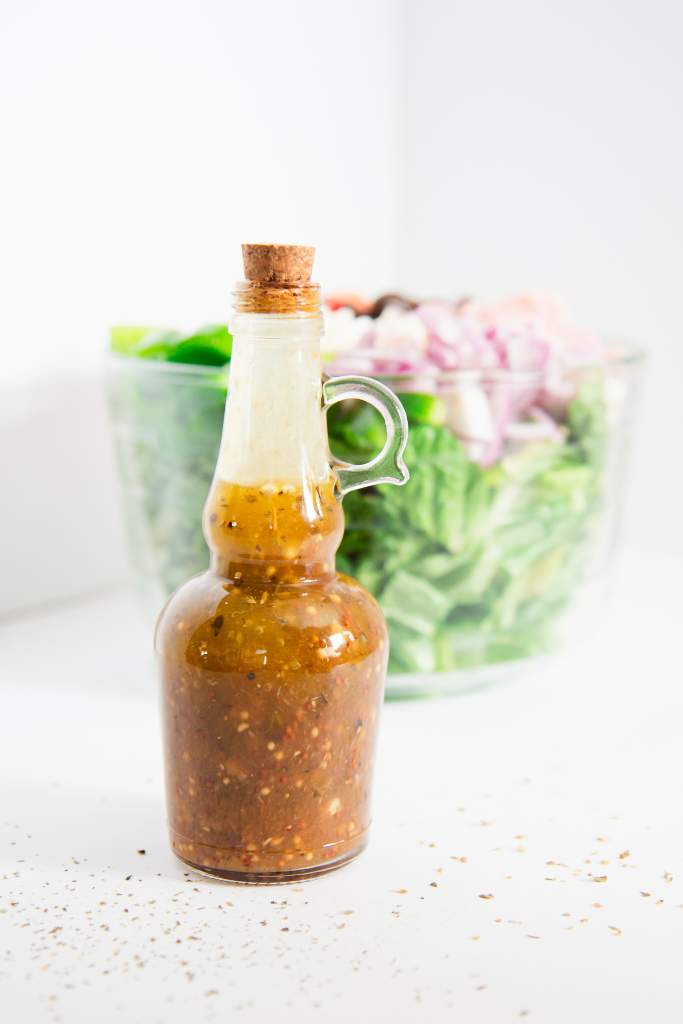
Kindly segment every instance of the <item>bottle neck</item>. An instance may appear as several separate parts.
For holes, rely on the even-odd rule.
[[[205,507],[204,531],[212,556],[212,571],[246,585],[277,584],[324,578],[334,573],[334,555],[343,534],[343,513],[335,492],[336,478],[331,469],[325,420],[321,407],[320,339],[322,327],[320,316],[239,313],[232,322],[233,348],[224,428],[214,481]]]
[[[235,316],[232,324],[233,350],[230,371],[229,392],[216,476],[226,482],[248,486],[269,484],[301,486],[304,481],[320,481],[329,477],[329,460],[324,418],[321,414],[321,383],[320,342],[322,322],[319,316],[242,313]]]

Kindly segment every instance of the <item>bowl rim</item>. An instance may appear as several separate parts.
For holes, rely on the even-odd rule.
[[[544,381],[548,376],[545,370],[512,370],[501,367],[486,369],[464,369],[442,370],[435,366],[412,371],[378,374],[353,374],[353,376],[371,376],[386,382],[399,384],[411,381],[432,381],[437,384],[463,384],[507,382],[527,386]],[[147,359],[109,350],[106,354],[106,363],[122,369],[135,367],[142,373],[169,373],[178,376],[186,375],[193,378],[202,378],[213,382],[229,375],[229,361],[221,366],[175,362],[158,359]],[[560,368],[559,377],[567,377],[606,367],[613,368],[635,367],[646,360],[646,352],[642,347],[630,341],[615,339],[602,343],[605,356],[605,362],[588,362]],[[332,364],[325,362],[323,353],[323,376]]]

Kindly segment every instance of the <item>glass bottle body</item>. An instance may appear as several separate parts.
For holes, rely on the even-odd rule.
[[[162,653],[163,719],[171,843],[177,855],[194,867],[230,880],[273,881],[316,874],[346,862],[364,849],[370,820],[370,794],[377,725],[382,698],[388,650],[383,620],[372,600],[356,583],[333,574],[328,579],[286,584],[229,580],[208,572],[180,589],[165,612],[158,642]]]

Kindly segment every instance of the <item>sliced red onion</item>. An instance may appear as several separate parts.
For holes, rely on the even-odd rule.
[[[348,308],[326,313],[330,340],[341,339],[328,372],[407,377],[406,389],[440,393],[447,405],[449,424],[468,447],[470,457],[487,466],[501,457],[505,443],[539,438],[560,439],[568,402],[575,394],[577,369],[606,364],[606,350],[597,337],[574,326],[564,308],[553,296],[531,293],[488,305],[469,301],[457,307],[444,302],[429,301],[410,311],[389,304],[376,319],[353,317]],[[454,373],[452,381],[439,375]],[[466,370],[468,378],[456,376]],[[495,374],[509,369],[510,374]],[[393,384],[400,390],[400,380]]]

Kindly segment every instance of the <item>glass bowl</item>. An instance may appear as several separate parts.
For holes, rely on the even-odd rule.
[[[381,377],[403,400],[412,430],[406,456],[412,479],[403,489],[389,486],[348,494],[344,501],[346,532],[338,557],[338,569],[356,576],[379,600],[389,624],[391,651],[387,696],[416,696],[465,690],[491,682],[532,659],[555,650],[597,624],[603,609],[624,494],[625,461],[642,356],[639,350],[623,343],[608,347],[603,364],[571,369],[549,382],[542,372],[452,371]],[[110,355],[106,376],[133,572],[151,618],[178,584],[207,567],[208,556],[201,530],[201,514],[218,454],[228,378],[227,369]],[[336,456],[361,463],[382,445],[382,424],[367,405],[344,403],[329,411],[330,441]]]

